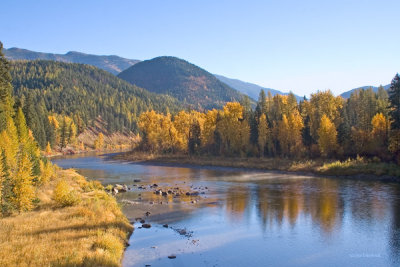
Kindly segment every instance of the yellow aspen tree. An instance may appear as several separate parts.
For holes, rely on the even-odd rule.
[[[289,122],[286,115],[285,114],[282,116],[282,120],[278,122],[278,139],[280,146],[282,155],[287,156],[289,155],[290,149],[290,140],[291,130],[289,124]]]
[[[46,147],[45,151],[47,155],[50,155],[52,152],[52,150],[49,142],[48,141]]]
[[[269,132],[268,125],[265,114],[262,114],[259,119],[258,128],[258,143],[260,155],[262,157],[266,156],[265,155],[265,151],[267,144],[267,143],[269,136]]]
[[[243,107],[237,102],[229,102],[223,107],[222,118],[220,124],[219,131],[220,131],[223,143],[228,153],[232,153],[237,152],[241,150],[240,144],[241,139],[239,133],[242,119],[243,121]]]
[[[178,133],[178,138],[182,141],[182,145],[181,149],[186,151],[188,146],[189,133],[191,122],[191,118],[190,114],[184,111],[180,111],[177,115],[174,116],[174,126]]]
[[[322,156],[329,156],[333,154],[336,150],[337,148],[337,131],[335,126],[328,117],[324,114],[321,119],[320,126],[318,130],[318,145]]]
[[[306,109],[305,112],[310,118],[310,125],[311,123],[310,133],[313,139],[316,140],[318,139],[318,130],[320,126],[321,119],[324,115],[328,117],[330,121],[334,123],[337,128],[341,121],[340,112],[343,106],[343,100],[341,96],[335,97],[330,90],[311,94],[309,105],[303,105]]]
[[[372,119],[371,123],[372,125],[372,129],[371,133],[372,139],[372,145],[373,151],[372,151],[374,154],[383,155],[387,150],[388,139],[389,127],[390,126],[389,121],[382,113],[377,113]]]
[[[381,113],[378,113],[373,117],[371,122],[372,126],[372,131],[371,133],[376,143],[377,142],[381,144],[379,145],[383,145],[386,141],[388,137],[389,123],[388,119]]]
[[[178,134],[171,120],[171,116],[169,113],[166,115],[161,117],[160,134],[159,138],[160,138],[159,142],[161,147],[163,151],[172,151],[173,149],[177,144],[177,136]]]
[[[8,116],[6,123],[7,126],[5,130],[0,133],[0,148],[4,149],[7,161],[7,165],[9,166],[11,172],[15,172],[16,166],[17,160],[16,160],[19,147],[19,141],[17,129],[12,118]]]
[[[288,120],[290,132],[289,137],[289,152],[290,156],[299,156],[301,153],[303,149],[302,136],[302,130],[304,126],[303,120],[298,111],[294,109],[289,116]]]
[[[80,143],[79,149],[82,151],[85,151],[85,146],[82,140]]]
[[[218,110],[214,109],[210,110],[205,114],[203,128],[201,136],[202,145],[203,147],[212,145],[214,142],[214,134],[216,127],[216,120],[218,112]]]
[[[94,144],[95,149],[98,150],[102,150],[104,146],[104,137],[103,133],[100,132],[98,135],[98,136]]]

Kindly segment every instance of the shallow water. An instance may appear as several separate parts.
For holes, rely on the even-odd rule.
[[[124,183],[132,188],[129,192],[118,194],[117,198],[123,205],[124,212],[135,225],[135,230],[130,239],[123,261],[123,266],[144,266],[148,264],[152,266],[400,266],[400,185],[392,183],[369,182],[290,175],[271,172],[260,172],[223,168],[173,167],[130,163],[111,160],[104,156],[63,157],[52,161],[60,166],[67,168],[73,167],[88,178],[99,180],[104,184]],[[195,190],[205,193],[195,197],[185,195],[178,197],[155,195],[149,186],[155,183],[162,187],[178,187],[183,191]],[[153,226],[149,229],[138,228],[142,225],[134,220],[140,216]],[[176,259],[168,259],[169,255],[176,255]],[[152,212],[149,216],[144,216],[146,211]],[[141,185],[146,189],[137,189]],[[168,229],[162,225],[168,223]],[[133,181],[140,178],[140,182]]]

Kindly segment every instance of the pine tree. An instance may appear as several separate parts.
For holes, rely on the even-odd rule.
[[[188,150],[191,155],[198,153],[201,145],[201,130],[200,125],[198,120],[196,120],[191,124],[189,133]]]
[[[13,108],[14,102],[12,97],[12,93],[11,76],[9,72],[9,64],[4,55],[2,51],[3,49],[3,45],[0,41],[0,132],[6,129],[7,125],[7,118],[13,117],[14,113]]]
[[[1,174],[0,181],[0,190],[1,188],[0,197],[0,213],[4,215],[8,215],[12,213],[15,208],[12,201],[14,198],[13,186],[13,182],[11,177],[10,170],[8,165],[5,151],[2,148],[1,152],[0,157],[0,176]]]
[[[67,143],[67,125],[66,118],[64,115],[63,118],[60,128],[60,145],[61,149],[65,147],[66,147]]]
[[[267,104],[265,91],[262,89],[261,88],[259,95],[259,100],[258,98],[257,106],[259,110],[259,116],[261,116],[261,114],[266,114],[267,112]]]
[[[29,134],[28,128],[26,122],[25,117],[23,113],[21,108],[18,108],[18,109],[15,120],[15,124],[17,128],[19,140],[20,143],[24,143],[28,142]]]
[[[392,120],[391,127],[392,130],[400,130],[400,77],[398,73],[397,73],[393,79],[389,90],[389,95],[390,107],[391,109],[389,113],[391,117]]]
[[[265,148],[266,150],[267,143],[269,136],[269,132],[268,125],[265,114],[262,114],[259,120],[258,127],[258,139],[259,153],[261,157],[264,157],[265,155]]]

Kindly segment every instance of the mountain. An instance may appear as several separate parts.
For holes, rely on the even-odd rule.
[[[113,55],[108,56],[94,55],[77,52],[70,51],[65,54],[57,54],[37,52],[24,49],[16,48],[11,48],[7,49],[2,49],[7,59],[12,60],[37,60],[35,59],[50,60],[63,62],[76,63],[87,64],[95,66],[99,68],[107,71],[115,75],[135,64],[139,62],[139,60],[132,59],[128,59]]]
[[[89,65],[82,64],[40,60],[33,61],[11,61],[10,70],[15,95],[19,101],[24,101],[30,96],[36,105],[44,105],[47,110],[52,113],[65,114],[71,116],[79,115],[86,125],[100,116],[108,123],[109,131],[137,130],[137,119],[141,112],[153,109],[159,112],[169,111],[173,113],[185,108],[178,100],[170,96],[155,94],[130,84],[108,72]]]
[[[140,62],[121,72],[118,77],[138,86],[146,89],[152,92],[167,94],[172,96],[199,109],[205,108],[208,109],[222,107],[226,102],[233,101],[240,101],[243,96],[242,94],[219,80],[213,75],[205,70],[184,60],[174,57],[164,56]]]
[[[241,92],[245,94],[254,99],[258,99],[260,92],[263,88],[266,93],[266,94],[270,91],[273,96],[277,94],[282,95],[288,95],[288,93],[281,92],[281,91],[269,88],[265,88],[255,84],[246,82],[236,79],[228,78],[220,75],[214,74],[215,77],[224,83]],[[304,98],[296,95],[295,96],[298,101],[299,101],[303,99]]]
[[[372,88],[375,93],[377,92],[379,87],[371,86],[361,86],[363,87],[359,87],[345,92],[340,95],[341,97],[346,98],[344,99],[350,98],[351,94],[356,90],[361,89],[365,89],[363,90],[367,89]],[[390,84],[383,86],[384,89],[387,90],[390,88]]]

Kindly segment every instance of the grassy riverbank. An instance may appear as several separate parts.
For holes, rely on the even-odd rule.
[[[351,176],[368,179],[369,178],[400,180],[400,166],[393,163],[380,162],[376,160],[368,160],[363,158],[351,159],[343,161],[327,160],[323,159],[309,160],[302,161],[283,158],[249,158],[227,157],[201,156],[173,155],[163,155],[138,152],[129,152],[118,155],[116,158],[132,161],[143,162],[151,162],[171,164],[183,164],[205,166],[214,166],[269,170],[305,173],[310,173],[318,175],[333,176]]]
[[[87,181],[84,177],[71,170],[57,170],[56,177],[46,184],[40,187],[37,192],[38,200],[37,208],[33,211],[0,219],[0,266],[120,266],[122,257],[126,243],[132,228],[114,198],[106,193],[100,183]]]

